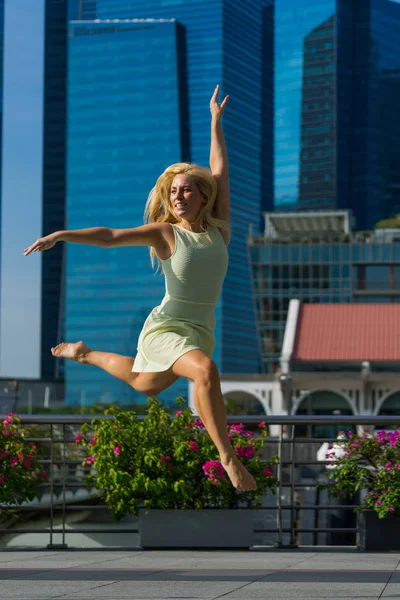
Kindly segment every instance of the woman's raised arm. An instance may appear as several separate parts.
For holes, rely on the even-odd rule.
[[[228,158],[224,134],[222,128],[221,119],[230,96],[226,96],[222,102],[218,103],[219,84],[217,86],[210,101],[211,121],[211,135],[210,158],[210,169],[217,182],[218,188],[215,211],[215,217],[229,221],[230,213],[230,194],[229,175]]]

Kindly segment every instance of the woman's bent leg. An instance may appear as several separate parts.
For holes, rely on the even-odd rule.
[[[62,343],[51,349],[53,356],[60,358],[68,358],[84,364],[95,366],[104,370],[113,376],[123,381],[138,391],[147,395],[156,395],[171,385],[179,378],[170,370],[157,373],[139,373],[131,372],[135,361],[132,357],[125,356],[114,353],[98,351],[89,349],[82,341],[75,343]]]
[[[235,487],[240,490],[256,490],[256,483],[254,479],[237,457],[229,439],[227,427],[227,418],[225,404],[221,390],[219,376],[215,363],[211,360],[200,350],[193,350],[184,355],[174,363],[172,369],[176,375],[185,377],[194,381],[194,398],[197,411],[217,449],[220,457],[221,463]]]

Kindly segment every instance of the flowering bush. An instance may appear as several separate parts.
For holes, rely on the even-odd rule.
[[[335,443],[329,450],[326,456],[327,460],[327,466],[331,468],[330,479],[329,483],[321,486],[328,489],[328,495],[338,497],[352,497],[359,491],[364,491],[365,495],[359,510],[371,509],[375,510],[381,519],[392,514],[400,518],[400,429],[394,432],[378,431],[376,435],[372,436],[366,433],[357,435],[350,431]]]
[[[250,431],[245,431],[242,424],[230,426],[228,434],[241,460],[257,481],[257,491],[238,492],[232,485],[218,459],[218,453],[201,420],[194,417],[190,407],[177,411],[176,418],[171,421],[170,416],[156,398],[150,398],[148,413],[143,421],[138,421],[134,412],[127,413],[114,406],[105,412],[114,416],[113,420],[94,418],[91,424],[84,424],[75,441],[83,448],[86,455],[84,465],[91,465],[91,472],[87,477],[87,483],[96,487],[118,521],[128,513],[137,514],[140,504],[147,508],[176,509],[236,508],[240,505],[247,507],[261,507],[261,498],[269,488],[274,492],[278,482],[272,472],[272,464],[263,464],[257,451],[263,447],[267,429],[264,423],[260,424],[260,435],[256,436]],[[178,406],[182,405],[183,399],[177,398]],[[278,461],[274,456],[272,463]]]
[[[20,418],[10,413],[2,422],[2,426],[0,430],[0,504],[1,502],[0,513],[8,512],[6,508],[16,504],[18,505],[27,500],[34,500],[39,486],[47,477],[45,471],[38,466],[36,445],[25,440],[25,431],[20,422]]]

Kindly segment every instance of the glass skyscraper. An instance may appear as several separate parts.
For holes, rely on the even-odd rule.
[[[186,142],[185,128],[182,124],[181,107],[185,107],[185,82],[178,79],[181,67],[179,51],[183,32],[179,24],[172,20],[140,20],[76,23],[70,25],[68,65],[67,190],[67,221],[69,230],[101,225],[120,228],[140,226],[143,222],[144,204],[157,176],[171,163],[182,160]],[[165,279],[152,271],[147,247],[103,249],[86,245],[69,244],[67,248],[66,273],[66,336],[72,340],[82,339],[91,347],[135,357],[138,336],[148,313],[162,300]],[[143,395],[101,370],[68,362],[66,366],[67,402],[79,402],[82,394],[88,403],[98,400],[123,402],[144,399]],[[186,393],[187,383],[181,380],[168,390],[167,399]]]
[[[231,221],[233,236],[229,247],[230,263],[220,302],[217,308],[216,348],[214,358],[221,370],[226,373],[259,371],[259,361],[256,343],[255,319],[247,257],[246,240],[249,224],[253,223],[258,229],[262,210],[272,209],[272,184],[273,18],[273,0],[187,0],[183,1],[169,0],[98,0],[97,9],[99,19],[154,18],[175,19],[184,29],[184,40],[180,49],[187,71],[187,115],[184,121],[189,130],[189,146],[183,159],[207,166],[209,159],[210,125],[209,100],[216,84],[220,83],[223,94],[230,94],[231,100],[224,116],[224,129],[227,141],[230,165],[232,210]],[[179,73],[179,82],[185,73]]]
[[[215,361],[223,372],[257,372],[259,368],[255,319],[247,255],[246,238],[250,222],[258,227],[262,211],[272,207],[272,2],[260,0],[238,4],[229,0],[198,2],[103,2],[97,1],[97,22],[71,22],[69,32],[68,74],[67,181],[66,226],[71,229],[102,225],[118,228],[141,225],[147,195],[161,172],[172,162],[187,161],[209,165],[210,123],[209,100],[217,82],[231,98],[224,122],[230,160],[233,238],[230,247],[230,266],[216,314],[217,319]],[[70,243],[66,246],[65,275],[65,336],[68,341],[82,339],[93,348],[135,356],[137,339],[146,316],[161,301],[164,291],[164,277],[152,272],[147,248],[117,248],[109,250]],[[66,390],[68,403],[103,401],[144,401],[144,396],[102,371],[67,361],[65,367]],[[172,401],[179,395],[187,395],[187,381],[181,380],[160,395],[161,400]]]
[[[378,220],[396,214],[400,206],[400,197],[397,143],[399,118],[394,114],[398,105],[400,61],[400,5],[390,0],[304,0],[300,3],[294,0],[275,0],[275,73],[274,98],[275,102],[274,201],[276,209],[284,209],[286,204],[299,209],[351,209],[355,217],[357,229],[371,229]]]
[[[67,39],[68,20],[96,18],[96,2],[92,0],[45,0],[44,53],[43,135],[42,212],[42,234],[46,235],[54,231],[65,229],[66,225],[66,115]],[[54,359],[49,349],[64,339],[65,321],[64,315],[65,249],[64,244],[57,244],[51,251],[42,254],[41,342],[40,377],[61,379],[64,375],[64,361]]]
[[[224,120],[231,169],[233,239],[230,245],[230,266],[216,314],[217,319],[215,359],[222,372],[255,372],[259,370],[255,321],[246,246],[249,223],[258,228],[262,210],[272,209],[273,0],[244,1],[218,0],[108,2],[99,0],[57,0],[46,3],[45,123],[43,185],[43,234],[62,228],[86,227],[100,224],[123,227],[140,225],[146,197],[161,171],[172,162],[187,161],[208,165],[210,136],[209,100],[217,82],[231,98]],[[42,377],[66,376],[67,402],[105,400],[144,399],[124,384],[95,369],[53,359],[48,349],[63,339],[70,341],[80,338],[97,348],[135,356],[137,337],[148,313],[161,299],[165,288],[162,276],[152,274],[147,248],[114,249],[107,252],[94,248],[62,244],[43,256],[42,298]],[[187,385],[179,382],[167,392],[170,399],[186,393]],[[70,21],[69,39],[65,24]]]

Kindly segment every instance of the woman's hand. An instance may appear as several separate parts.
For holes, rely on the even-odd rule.
[[[224,112],[225,107],[229,99],[229,96],[226,96],[222,102],[218,104],[219,85],[217,85],[210,101],[210,108],[211,114],[213,119],[220,120]]]
[[[28,256],[31,252],[43,251],[47,250],[51,248],[55,245],[58,240],[57,237],[57,233],[53,233],[45,237],[40,238],[29,247],[24,250],[24,256]]]

